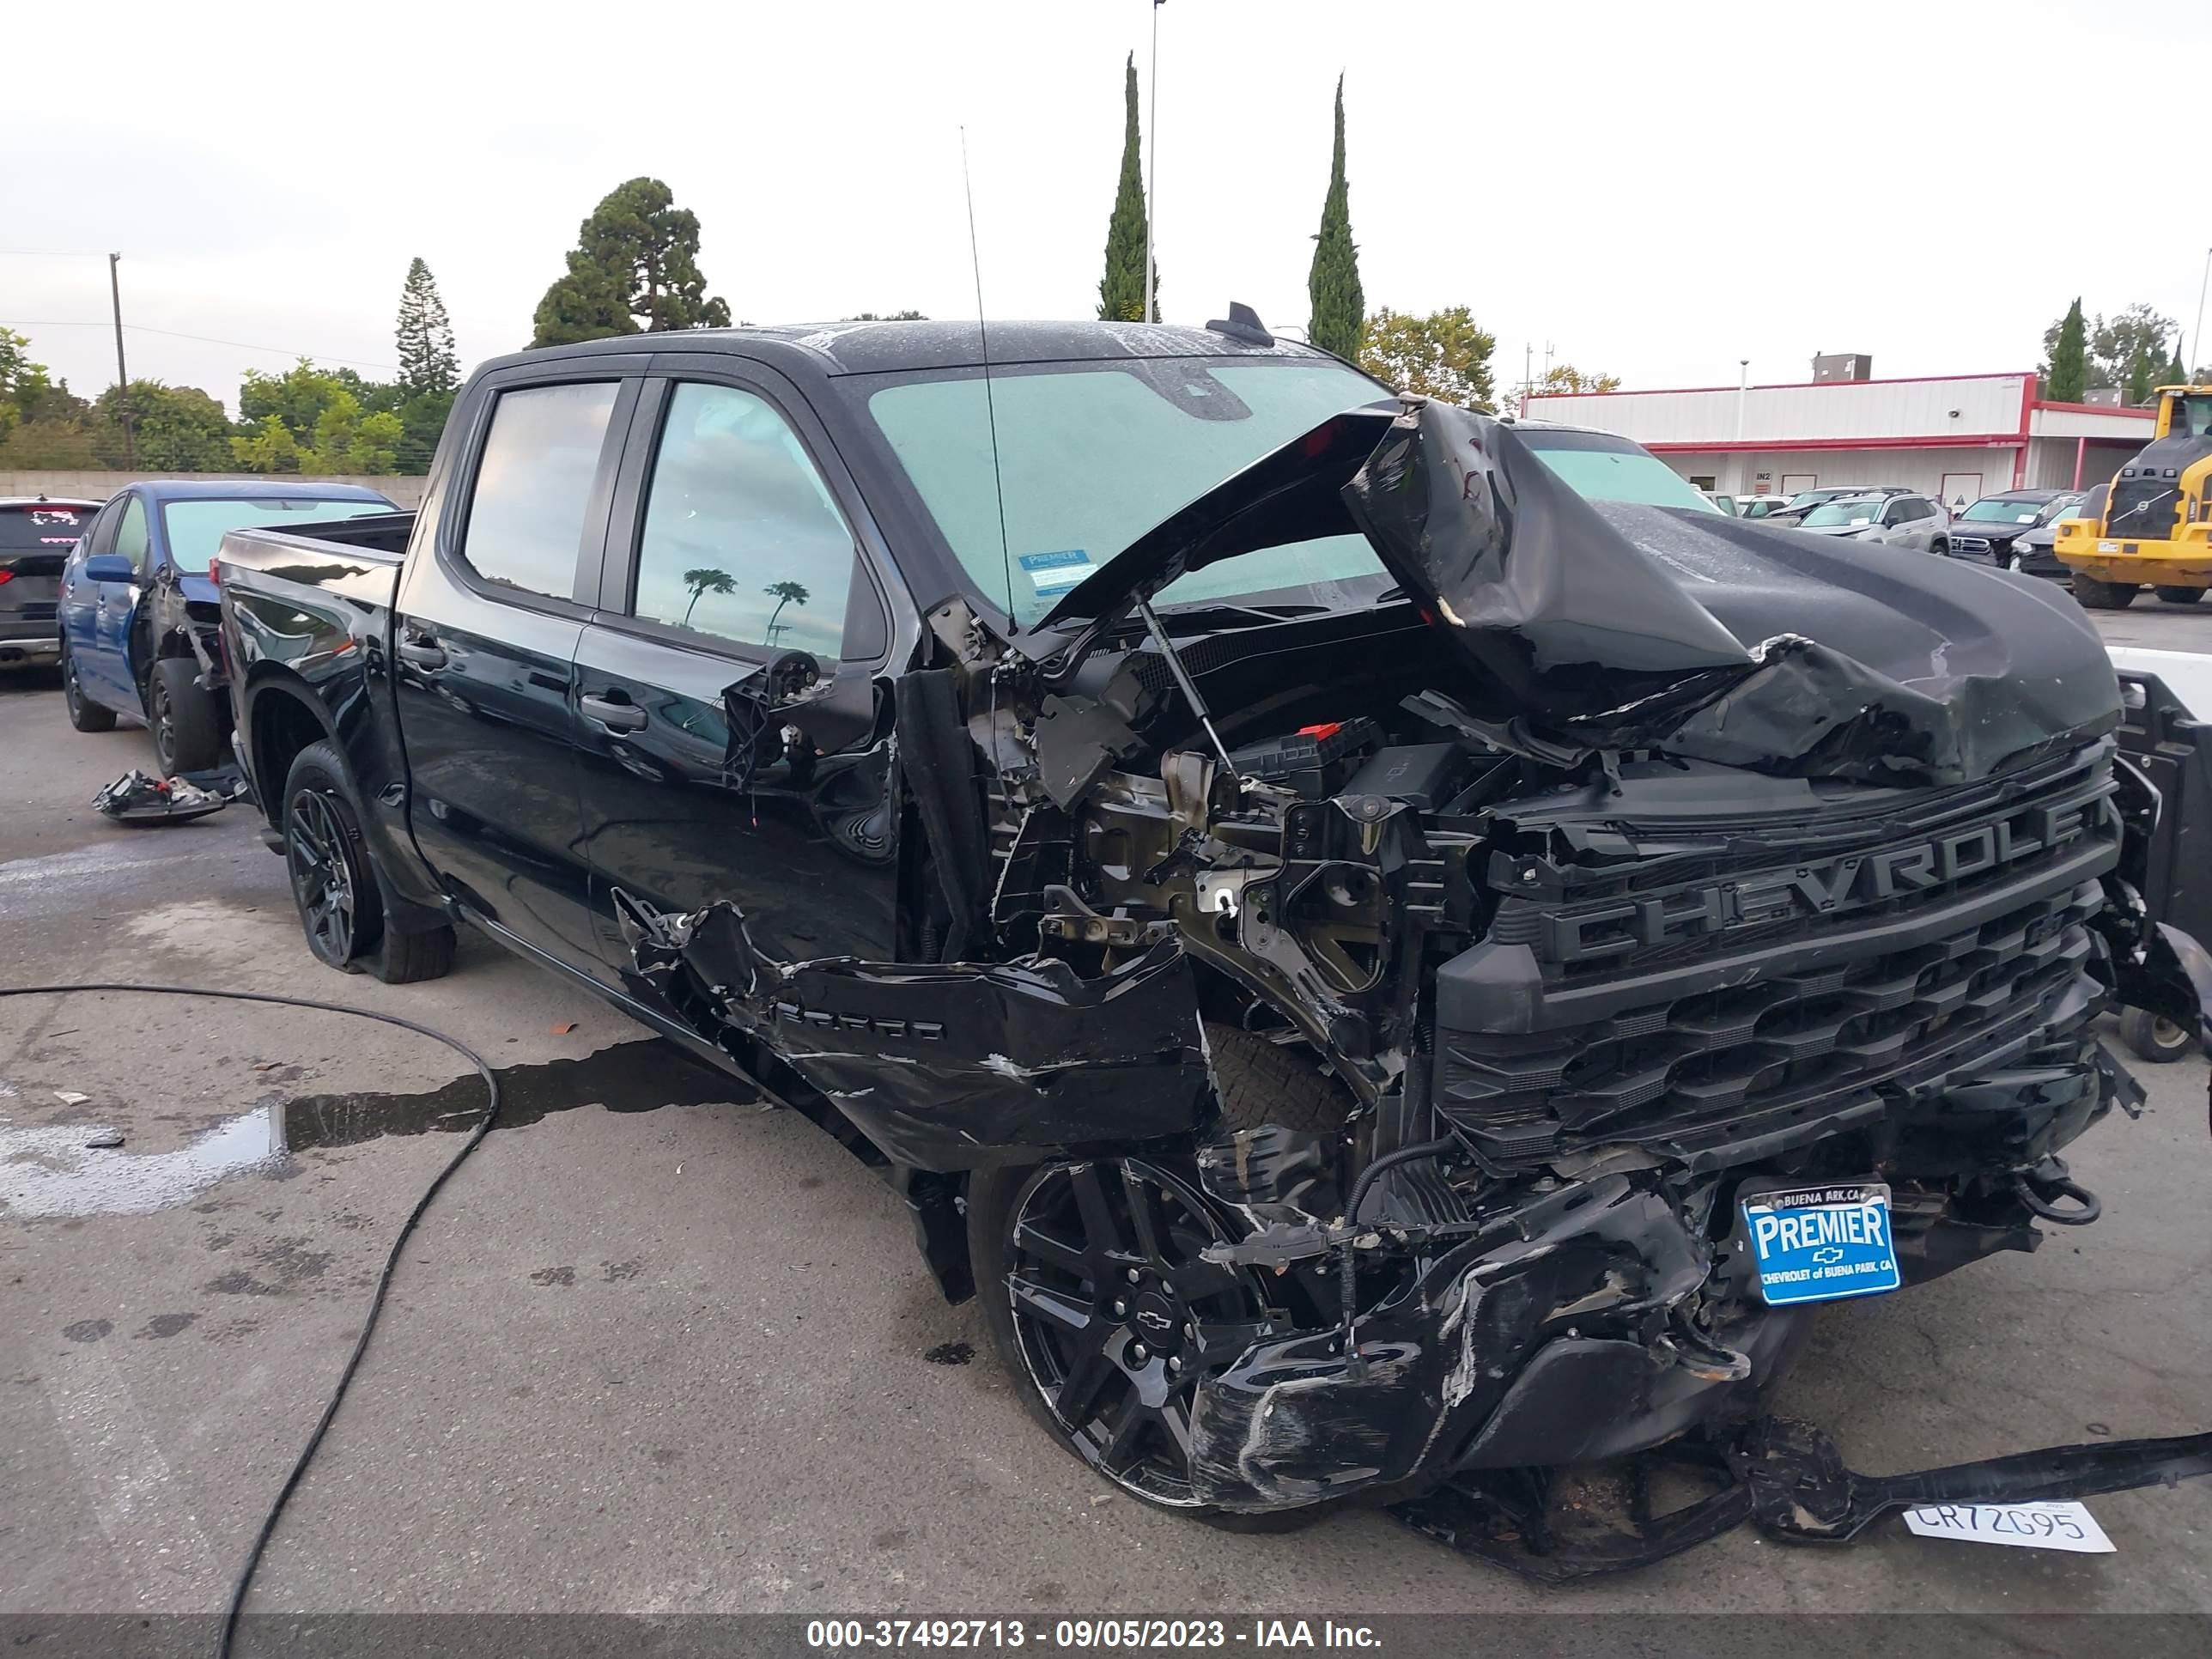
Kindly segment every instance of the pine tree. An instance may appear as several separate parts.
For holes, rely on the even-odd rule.
[[[1342,78],[1340,75],[1335,94],[1334,145],[1331,173],[1309,279],[1311,310],[1307,334],[1311,343],[1352,362],[1358,358],[1364,315],[1364,301],[1349,222]]]
[[[2182,359],[2180,337],[2177,335],[2171,356],[2159,380],[2161,385],[2186,385],[2189,380],[2187,369]]]
[[[579,246],[567,255],[568,271],[549,287],[536,312],[533,345],[544,346],[625,334],[730,325],[731,315],[726,302],[705,293],[705,279],[698,268],[699,223],[695,213],[675,208],[666,184],[642,176],[626,182],[603,198],[580,228]]]
[[[2160,358],[2155,349],[2148,340],[2139,344],[2128,365],[2125,385],[2125,395],[2128,404],[2139,406],[2149,402],[2156,381],[2160,365]]]
[[[1131,52],[1125,69],[1125,137],[1118,183],[1106,240],[1104,275],[1100,284],[1099,317],[1105,320],[1146,321],[1146,205],[1143,185],[1138,81]],[[1158,262],[1153,260],[1153,292],[1157,315]]]
[[[2080,299],[2077,295],[2060,325],[2046,369],[2045,395],[2055,402],[2080,403],[2087,390],[2086,325]]]
[[[398,383],[410,392],[453,391],[459,384],[458,361],[450,320],[426,261],[418,257],[411,260],[404,285],[395,332],[399,367]]]

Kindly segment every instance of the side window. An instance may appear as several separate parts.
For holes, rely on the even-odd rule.
[[[475,475],[460,555],[477,574],[489,582],[563,599],[573,598],[577,564],[586,527],[586,514],[619,386],[616,382],[586,382],[520,389],[500,393]]]
[[[112,552],[122,508],[121,502],[112,500],[97,513],[78,544],[76,553],[85,558],[95,554]]]
[[[143,499],[134,495],[130,499],[119,521],[112,550],[129,558],[136,570],[143,575],[145,572],[149,552],[148,520]]]
[[[855,562],[855,538],[796,434],[771,404],[741,389],[682,382],[672,390],[647,500],[632,609],[635,616],[769,650],[799,649],[833,661],[840,657],[847,600]]]

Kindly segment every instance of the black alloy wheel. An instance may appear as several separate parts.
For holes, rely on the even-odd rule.
[[[114,729],[115,714],[103,706],[94,702],[85,696],[73,650],[64,639],[60,653],[65,711],[73,728],[80,732],[98,733]]]
[[[325,964],[343,969],[354,958],[360,877],[349,838],[330,798],[320,790],[303,788],[295,793],[287,806],[285,843],[287,864],[294,895],[311,950]]]
[[[1191,1407],[1196,1383],[1274,1329],[1252,1275],[1199,1259],[1204,1246],[1231,1237],[1196,1191],[1167,1171],[1139,1160],[1103,1158],[1049,1164],[1034,1172],[1017,1194],[1004,1224],[1005,1275],[999,1290],[1011,1311],[1012,1359],[1055,1435],[1095,1469],[1145,1502],[1169,1508],[1203,1508],[1191,1477]]]
[[[167,778],[176,775],[177,737],[174,710],[168,689],[161,675],[155,674],[149,688],[149,717],[152,739],[161,776]]]

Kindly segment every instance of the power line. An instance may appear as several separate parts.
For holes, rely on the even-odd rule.
[[[352,359],[325,353],[305,352],[152,327],[149,325],[125,324],[125,330],[295,358],[305,356],[316,361],[398,372],[398,364]],[[16,320],[5,325],[19,329],[67,327],[106,329],[112,326],[109,321],[90,322],[48,320]]]

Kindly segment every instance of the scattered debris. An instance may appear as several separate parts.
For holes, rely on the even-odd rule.
[[[106,1130],[99,1133],[86,1139],[83,1144],[87,1149],[96,1150],[119,1148],[125,1144],[125,1136],[120,1131]]]
[[[76,1091],[58,1090],[52,1091],[54,1097],[64,1105],[74,1106],[86,1103],[91,1097],[88,1095]]]
[[[550,1027],[550,1034],[557,1036],[570,1034],[577,1029],[577,1022],[572,1021],[555,1022]]]
[[[203,787],[181,777],[161,780],[136,769],[99,791],[91,802],[96,811],[114,822],[128,826],[182,823],[205,817],[224,809],[231,798],[228,794]]]
[[[970,1343],[955,1340],[939,1344],[926,1351],[922,1357],[927,1363],[949,1366],[965,1365],[974,1358],[975,1350]]]

